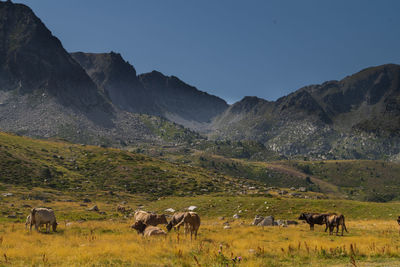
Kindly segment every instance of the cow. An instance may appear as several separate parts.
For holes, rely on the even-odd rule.
[[[164,214],[160,215],[143,211],[137,211],[134,216],[134,221],[136,222],[140,221],[144,223],[146,225],[156,226],[159,224],[168,224],[166,217]]]
[[[331,214],[326,217],[327,226],[329,227],[329,234],[332,235],[335,227],[337,228],[336,233],[336,235],[338,235],[339,227],[340,225],[342,228],[341,234],[343,237],[343,233],[344,229],[348,234],[348,231],[345,224],[345,217],[341,214]]]
[[[166,232],[159,228],[151,225],[147,225],[145,224],[141,221],[136,221],[132,226],[132,228],[136,230],[139,233],[137,234],[141,234],[144,236],[166,236]]]
[[[32,208],[30,216],[31,220],[30,225],[30,230],[32,230],[32,225],[35,225],[35,228],[38,232],[41,225],[46,225],[46,232],[50,232],[50,226],[52,226],[53,231],[56,232],[56,229],[58,224],[53,210],[52,209],[42,208]]]
[[[193,234],[195,235],[195,239],[197,239],[197,233],[200,226],[200,219],[199,215],[195,212],[186,212],[183,217],[182,219],[176,226],[178,229],[183,223],[185,227],[185,234],[187,234],[188,230],[190,231],[191,239],[192,239]]]
[[[186,212],[177,212],[179,213],[174,213],[171,219],[167,225],[166,227],[168,231],[169,232],[173,227],[179,231],[179,228],[174,227],[183,219],[183,218]]]
[[[321,225],[325,224],[326,225],[325,232],[326,232],[328,228],[328,223],[327,225],[326,217],[330,214],[311,213],[302,213],[299,217],[299,218],[297,219],[306,221],[310,226],[310,230],[314,231],[314,225],[316,224]]]

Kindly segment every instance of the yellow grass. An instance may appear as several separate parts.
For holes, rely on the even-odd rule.
[[[343,237],[331,236],[323,232],[323,227],[316,227],[315,232],[310,232],[307,225],[291,226],[287,228],[279,227],[256,227],[241,225],[237,222],[231,224],[232,229],[223,229],[222,220],[213,219],[204,221],[200,229],[198,240],[192,241],[182,233],[171,232],[166,238],[143,238],[129,228],[129,223],[118,221],[96,221],[80,223],[74,222],[68,225],[60,224],[59,232],[47,234],[26,231],[23,224],[1,223],[0,228],[0,266],[113,266],[216,266],[274,266],[329,266],[336,265],[351,266],[350,261],[352,257],[358,267],[368,262],[372,266],[384,261],[386,266],[395,266],[400,264],[400,236],[396,225],[390,221],[356,221],[348,222],[349,233]],[[242,261],[234,265],[232,258],[242,256]]]

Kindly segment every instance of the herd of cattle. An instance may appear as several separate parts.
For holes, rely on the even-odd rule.
[[[162,224],[166,225],[168,232],[173,228],[179,229],[183,224],[186,234],[190,232],[191,240],[193,235],[197,239],[197,233],[200,226],[200,216],[195,212],[180,212],[173,214],[168,223],[167,216],[163,214],[161,215],[140,210],[134,213],[134,223],[131,227],[141,234],[145,236],[166,235],[167,233],[156,225]],[[304,221],[310,225],[310,230],[314,230],[314,225],[326,225],[325,233],[329,227],[329,234],[332,235],[335,227],[337,236],[341,226],[341,235],[343,236],[344,231],[348,232],[345,223],[345,218],[342,214],[330,213],[302,213],[298,219]],[[25,227],[29,226],[31,231],[33,224],[38,232],[41,226],[46,226],[46,232],[49,232],[51,226],[54,232],[56,231],[58,225],[54,211],[52,209],[44,208],[33,208],[27,217]],[[400,215],[397,220],[397,221],[400,226]]]
[[[197,233],[200,226],[200,216],[195,212],[179,212],[174,214],[169,222],[168,222],[165,214],[160,215],[140,210],[140,211],[135,212],[134,219],[134,223],[131,228],[135,229],[138,233],[147,236],[166,235],[167,233],[156,225],[165,224],[168,232],[173,228],[179,229],[183,224],[186,234],[190,232],[191,240],[193,236],[197,239]],[[58,224],[53,210],[48,208],[33,208],[26,219],[25,228],[29,227],[31,231],[33,224],[38,232],[41,226],[46,226],[46,232],[50,232],[50,226],[55,233]]]

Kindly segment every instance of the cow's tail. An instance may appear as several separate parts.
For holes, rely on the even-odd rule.
[[[179,228],[183,223],[184,225],[185,218],[184,216],[179,223],[174,226],[177,228]]]
[[[345,217],[342,215],[341,214],[342,226],[345,230],[348,234],[347,226],[346,228],[345,221]]]

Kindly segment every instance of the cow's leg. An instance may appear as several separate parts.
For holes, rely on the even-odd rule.
[[[326,225],[325,232],[327,232],[328,227],[328,223],[324,224]]]
[[[313,231],[314,229],[314,224],[310,223],[310,230]]]

